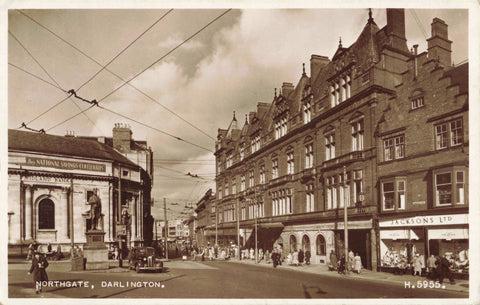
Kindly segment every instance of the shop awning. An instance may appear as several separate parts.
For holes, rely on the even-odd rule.
[[[280,222],[274,222],[272,223],[262,223],[257,226],[261,229],[264,228],[282,228],[285,226]]]
[[[428,232],[428,238],[431,239],[443,239],[447,240],[458,239],[468,239],[469,237],[469,230],[466,228],[453,228],[449,229],[429,229]]]
[[[394,240],[399,239],[413,240],[417,240],[423,238],[423,231],[419,230],[399,229],[401,230],[381,230],[380,233],[380,239],[390,239]]]

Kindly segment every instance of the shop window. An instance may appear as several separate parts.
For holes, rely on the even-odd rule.
[[[316,239],[316,247],[317,245],[316,254],[318,255],[322,255],[322,256],[326,255],[326,243],[325,239],[323,235],[319,234]]]
[[[302,239],[302,248],[305,253],[308,251],[311,251],[310,239],[309,239],[308,235],[304,235]]]
[[[42,200],[41,200],[38,205],[38,228],[41,229],[55,229],[55,206],[52,200],[51,200],[47,198]]]
[[[406,208],[406,183],[404,179],[397,178],[392,181],[388,181],[382,182],[382,207],[384,211],[392,211],[397,209],[401,210]]]
[[[463,120],[460,118],[451,121],[435,125],[435,146],[437,150],[443,149],[460,145],[463,143]]]

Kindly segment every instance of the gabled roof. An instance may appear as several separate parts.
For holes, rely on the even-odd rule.
[[[8,149],[19,151],[61,155],[72,157],[79,157],[106,160],[107,161],[115,161],[138,168],[138,166],[108,145],[95,141],[79,138],[45,134],[9,129],[8,132]]]
[[[454,85],[458,85],[459,87],[459,94],[467,93],[468,92],[469,76],[469,69],[468,62],[454,68],[450,69],[445,72],[444,73],[444,77],[450,77],[451,79],[451,84]]]

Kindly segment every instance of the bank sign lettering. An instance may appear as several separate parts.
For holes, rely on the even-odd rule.
[[[462,224],[468,224],[468,214],[455,214],[451,215],[439,215],[419,216],[404,218],[400,218],[384,221],[380,221],[379,224],[380,227],[390,227],[413,226],[420,226],[439,225]]]
[[[107,167],[103,164],[99,164],[84,162],[79,162],[60,160],[49,159],[39,158],[26,157],[26,166],[49,167],[61,169],[76,170],[81,170],[101,172],[105,172]]]

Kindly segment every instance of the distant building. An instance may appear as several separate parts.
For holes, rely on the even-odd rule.
[[[215,195],[210,188],[196,205],[195,212],[197,215],[196,219],[195,236],[195,241],[197,246],[215,245],[216,230],[215,223],[215,204],[214,206]]]
[[[100,198],[101,208],[101,219],[99,228],[105,232],[105,242],[111,246],[122,240],[124,249],[144,242],[143,222],[145,193],[150,194],[151,186],[149,179],[145,185],[143,178],[147,175],[143,169],[108,145],[97,141],[70,136],[58,136],[14,130],[9,130],[8,147],[9,160],[8,165],[8,213],[9,217],[8,230],[9,254],[22,253],[33,239],[44,245],[49,242],[53,245],[58,244],[62,247],[62,251],[68,251],[71,246],[85,243],[85,232],[90,225],[88,200],[93,193]],[[122,217],[122,211],[128,212],[128,217]]]
[[[258,247],[270,250],[276,245],[282,246],[284,255],[299,249],[310,251],[313,264],[328,264],[330,251],[344,254],[344,205],[348,209],[349,248],[361,255],[363,267],[374,270],[393,267],[388,257],[411,259],[415,252],[425,257],[431,254],[446,255],[456,262],[456,271],[468,255],[468,170],[468,63],[455,67],[451,64],[451,44],[446,23],[438,18],[433,19],[427,52],[418,54],[416,46],[409,51],[406,43],[404,9],[387,9],[387,25],[380,29],[370,15],[357,40],[347,48],[340,42],[332,60],[325,56],[311,55],[309,77],[304,70],[296,85],[285,83],[270,103],[258,103],[256,111],[249,114],[241,127],[235,115],[228,129],[219,129],[216,144],[216,211],[218,215],[219,239],[236,243],[238,219],[242,246],[250,248],[255,246],[254,231],[258,232]]]
[[[143,169],[141,179],[145,189],[143,193],[143,218],[142,222],[143,230],[143,242],[147,245],[151,245],[153,237],[153,226],[154,220],[151,214],[151,206],[154,204],[151,196],[151,188],[153,187],[154,179],[153,153],[146,141],[134,140],[132,137],[132,132],[130,126],[122,123],[116,123],[112,131],[113,137],[107,137],[102,136],[98,137],[89,137],[81,136],[78,138],[95,140],[114,148],[120,153]]]
[[[188,224],[184,219],[173,219],[168,221],[168,241],[174,241],[179,240],[177,241],[185,240],[183,241],[189,240],[190,234]],[[165,239],[165,221],[156,221],[157,239]]]

